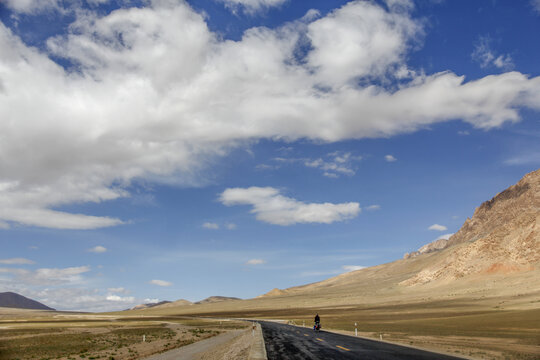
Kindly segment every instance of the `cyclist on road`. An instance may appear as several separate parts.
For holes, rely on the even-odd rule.
[[[318,331],[319,329],[320,331],[320,318],[318,314],[318,312],[315,317],[315,321],[314,330]]]

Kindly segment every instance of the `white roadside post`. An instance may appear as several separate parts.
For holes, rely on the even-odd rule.
[[[380,335],[380,340],[382,341],[383,340],[382,333]]]
[[[305,327],[305,321],[304,319],[303,324],[302,326]]]
[[[143,335],[143,342],[145,342],[145,335]]]
[[[359,336],[357,334],[357,323],[355,322],[354,326],[355,324],[355,336]]]

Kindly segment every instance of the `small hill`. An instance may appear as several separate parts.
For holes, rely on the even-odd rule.
[[[56,310],[41,303],[18,294],[13,292],[4,292],[0,294],[0,307],[4,307],[24,309],[49,310]]]
[[[160,306],[171,303],[171,301],[160,301],[162,302],[152,303],[140,304],[133,307],[127,310],[140,310],[155,307]]]
[[[205,299],[194,303],[197,304],[204,304],[220,302],[234,300],[242,300],[242,299],[235,297],[214,296],[213,296],[211,296]]]
[[[268,297],[284,295],[288,293],[286,292],[288,291],[275,288],[262,295],[258,296],[258,298]]]
[[[163,302],[155,305],[153,308],[160,308],[158,309],[169,308],[174,307],[187,306],[193,305],[193,303],[187,300],[183,299],[181,299],[171,302]]]

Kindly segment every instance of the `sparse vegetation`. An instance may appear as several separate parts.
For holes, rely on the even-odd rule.
[[[87,321],[74,318],[69,321],[65,319],[56,319],[51,317],[47,319],[28,319],[24,322],[17,320],[3,320],[3,324],[9,324],[10,328],[0,330],[0,352],[2,360],[44,359],[63,359],[67,360],[84,359],[101,359],[116,360],[137,358],[183,346],[216,335],[220,333],[219,322],[193,319],[181,319],[177,317],[153,318],[135,317],[95,321],[90,315]],[[235,326],[246,326],[236,321]]]

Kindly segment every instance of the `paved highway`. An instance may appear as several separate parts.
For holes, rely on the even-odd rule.
[[[302,328],[270,322],[260,322],[262,328],[268,359],[270,360],[308,359],[341,360],[355,359],[394,360],[462,360],[464,359],[381,342],[343,335],[323,331],[317,332],[310,328]]]

